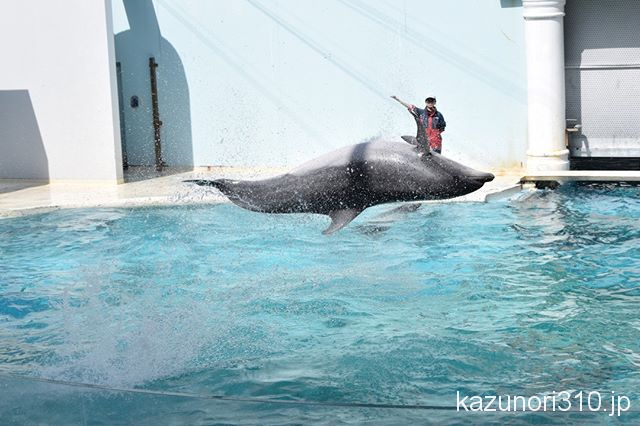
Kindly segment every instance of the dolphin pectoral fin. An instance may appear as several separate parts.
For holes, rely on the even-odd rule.
[[[400,137],[406,142],[412,145],[417,145],[417,138],[414,136],[413,136],[404,135]]]
[[[327,229],[323,231],[323,234],[328,235],[333,233],[341,229],[352,221],[356,217],[363,211],[360,209],[343,209],[330,212],[329,215],[332,221],[331,225]]]

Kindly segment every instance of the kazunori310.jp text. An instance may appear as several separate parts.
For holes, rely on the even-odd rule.
[[[584,391],[574,392],[564,391],[532,396],[497,395],[463,395],[457,390],[457,411],[510,412],[565,412],[569,411],[576,412],[605,412],[610,416],[619,416],[631,408],[631,402],[630,398],[612,391],[601,392],[597,391]]]

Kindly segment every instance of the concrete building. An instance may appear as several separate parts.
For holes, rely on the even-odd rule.
[[[65,0],[53,2],[30,0],[7,0],[0,3],[0,42],[3,64],[0,68],[0,177],[49,181],[81,180],[90,181],[121,182],[123,176],[120,144],[115,59],[111,4],[104,1]]]
[[[167,0],[61,0],[54,2],[31,0],[5,0],[0,7],[0,37],[5,65],[0,68],[0,178],[122,182],[124,165],[193,168],[213,166],[244,167],[290,167],[333,149],[378,136],[396,137],[416,131],[411,116],[389,97],[394,94],[421,107],[426,95],[435,95],[448,124],[442,153],[472,166],[495,170],[561,171],[570,168],[570,161],[594,157],[640,158],[640,132],[637,109],[640,38],[634,27],[640,16],[640,4],[632,0],[575,0],[546,0],[367,1],[353,0],[204,1],[178,2]]]

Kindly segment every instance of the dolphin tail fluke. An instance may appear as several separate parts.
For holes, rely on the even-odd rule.
[[[227,179],[207,180],[199,180],[185,180],[184,183],[193,183],[200,186],[214,187],[220,191],[236,205],[249,210],[261,212],[265,211],[259,204],[254,201],[251,196],[252,190],[242,186],[243,181],[235,181]]]
[[[192,183],[196,184],[200,186],[210,186],[218,188],[221,184],[221,180],[205,180],[199,179],[201,180],[186,180],[182,182],[188,183]]]
[[[331,225],[327,229],[323,231],[323,234],[328,235],[333,233],[341,229],[352,221],[356,217],[362,212],[362,209],[343,209],[330,212],[329,215],[332,221]]]
[[[230,181],[226,179],[208,180],[200,179],[193,180],[186,180],[182,182],[189,183],[193,183],[200,186],[213,187],[219,190],[233,202],[245,208],[253,209],[245,206],[241,204],[240,198],[236,192],[230,186]]]
[[[224,194],[231,198],[231,196],[235,195],[235,191],[230,187],[230,183],[233,183],[227,179],[208,180],[200,179],[194,180],[186,180],[182,182],[189,183],[193,183],[200,186],[204,186],[213,187],[219,190]]]

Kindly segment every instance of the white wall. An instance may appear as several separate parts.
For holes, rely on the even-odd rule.
[[[0,178],[18,178],[55,180],[96,180],[114,182],[122,179],[122,174],[113,41],[110,0],[3,0],[0,4],[0,50],[2,57],[0,72]]]
[[[177,2],[166,0],[63,0],[4,0],[0,5],[0,44],[4,66],[0,67],[0,178],[120,180],[122,176],[113,33],[119,44],[118,54],[122,67],[125,125],[129,147],[142,163],[149,161],[152,136],[147,69],[148,57],[157,55],[164,158],[169,165],[292,166],[331,150],[376,136],[396,137],[416,132],[410,114],[388,97],[393,94],[422,106],[425,95],[434,93],[448,123],[443,153],[473,166],[496,169],[518,167],[526,155],[526,82],[522,10],[517,1],[364,0],[194,0]],[[133,31],[124,1],[142,18],[143,38]],[[140,95],[141,107],[134,112],[127,103],[132,95]]]
[[[160,114],[163,121],[163,142],[184,156],[190,152],[192,165],[267,166],[293,166],[330,150],[380,135],[392,137],[415,133],[415,124],[407,111],[388,97],[393,94],[422,107],[426,94],[435,94],[448,125],[444,138],[444,154],[478,167],[499,169],[519,167],[526,157],[526,87],[523,15],[519,2],[506,0],[410,0],[400,1],[378,0],[244,0],[206,1],[136,0],[147,4],[147,36],[155,34],[155,40],[132,39],[125,3],[135,0],[114,0],[114,28],[119,45],[118,58],[123,68],[125,110],[128,132],[127,142],[132,152],[151,146],[151,124],[147,82],[145,65],[149,55],[158,55],[160,82],[180,81],[186,83],[177,101],[161,91]],[[131,95],[139,95],[145,104],[134,112],[127,103]],[[178,154],[166,159],[169,164],[180,165]]]

